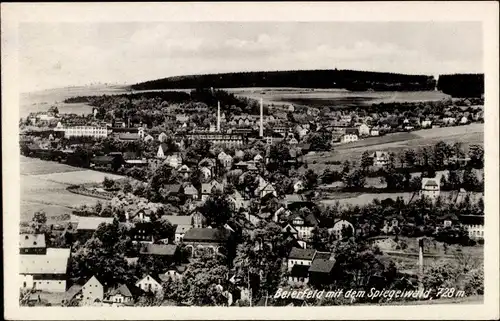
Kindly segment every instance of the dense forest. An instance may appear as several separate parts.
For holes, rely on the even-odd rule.
[[[337,88],[360,91],[371,90],[379,91],[394,90],[408,91],[427,90],[434,90],[436,82],[433,76],[419,75],[409,75],[390,73],[343,70],[311,70],[256,72],[247,72],[211,74],[170,77],[132,85],[132,89],[139,90],[206,88],[214,87],[223,88],[260,87],[288,87],[311,88]]]
[[[484,93],[484,74],[452,74],[448,75],[440,75],[437,86],[439,90],[454,97],[464,98],[475,97],[481,97]]]

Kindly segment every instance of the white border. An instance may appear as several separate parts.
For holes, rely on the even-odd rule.
[[[1,3],[2,47],[2,130],[4,236],[4,278],[5,318],[30,320],[95,319],[316,319],[480,319],[495,319],[499,317],[499,260],[498,179],[499,173],[498,150],[499,77],[498,16],[499,6],[497,2],[449,2],[348,2],[328,3],[323,2],[265,3],[101,3],[5,3]],[[17,28],[18,22],[98,22],[165,21],[482,21],[484,33],[485,107],[485,149],[486,153],[485,170],[486,183],[485,202],[486,219],[485,230],[486,239],[485,252],[485,303],[480,305],[444,305],[379,307],[375,306],[301,308],[191,308],[80,308],[76,310],[65,308],[19,308],[17,282],[18,261],[19,191],[18,126],[18,109]]]

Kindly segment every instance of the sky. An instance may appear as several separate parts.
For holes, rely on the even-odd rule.
[[[313,69],[346,69],[433,75],[449,73],[483,73],[483,45],[482,26],[480,22],[243,22],[176,22],[140,23],[136,22],[118,23],[37,23],[20,23],[19,30],[19,79],[23,92],[61,87],[85,85],[93,83],[110,83],[129,84],[171,76],[225,72]]]

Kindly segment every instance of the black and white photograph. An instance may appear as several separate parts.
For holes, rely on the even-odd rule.
[[[394,3],[409,19],[383,18],[383,10],[375,10],[381,19],[324,19],[302,19],[296,2],[293,18],[272,20],[271,13],[280,15],[279,4],[254,3],[245,19],[245,4],[234,3],[217,13],[217,3],[212,3],[214,18],[196,5],[171,4],[173,12],[186,12],[173,18],[167,3],[145,4],[139,19],[126,3],[100,7],[96,4],[2,4],[2,96],[14,97],[13,103],[2,102],[2,115],[9,115],[9,131],[3,130],[4,203],[11,203],[4,234],[16,251],[4,261],[15,260],[12,273],[4,275],[11,300],[26,318],[37,318],[39,308],[60,308],[68,318],[83,317],[79,311],[122,307],[123,317],[149,318],[145,308],[161,308],[160,317],[167,318],[178,307],[201,308],[218,307],[245,319],[238,308],[252,309],[262,319],[268,318],[266,307],[280,307],[291,317],[311,318],[307,309],[356,307],[413,308],[409,318],[422,317],[422,308],[445,307],[480,310],[493,301],[498,311],[498,252],[498,213],[498,72],[498,60],[489,63],[486,57],[498,59],[498,24],[493,40],[479,13],[498,23],[498,12],[491,14],[499,4],[483,2],[468,20],[463,9],[445,19],[412,19],[411,10]],[[354,17],[361,4],[342,4]],[[43,12],[61,7],[62,12],[51,11],[52,18],[41,18]],[[166,15],[163,19],[147,14],[157,10]],[[316,318],[335,318],[335,310],[329,312]],[[4,18],[18,19],[9,29]],[[306,18],[315,6],[305,11]]]

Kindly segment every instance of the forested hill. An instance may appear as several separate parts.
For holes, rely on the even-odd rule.
[[[484,74],[451,74],[449,75],[440,75],[439,78],[437,87],[444,93],[451,95],[453,97],[463,98],[480,97],[484,94]]]
[[[247,72],[212,74],[170,77],[132,85],[133,90],[173,89],[206,88],[213,87],[222,88],[265,87],[287,87],[310,88],[338,88],[356,91],[373,90],[378,91],[397,90],[401,91],[434,90],[436,82],[433,76],[419,75],[409,75],[392,73],[340,70],[311,70],[256,72]]]

